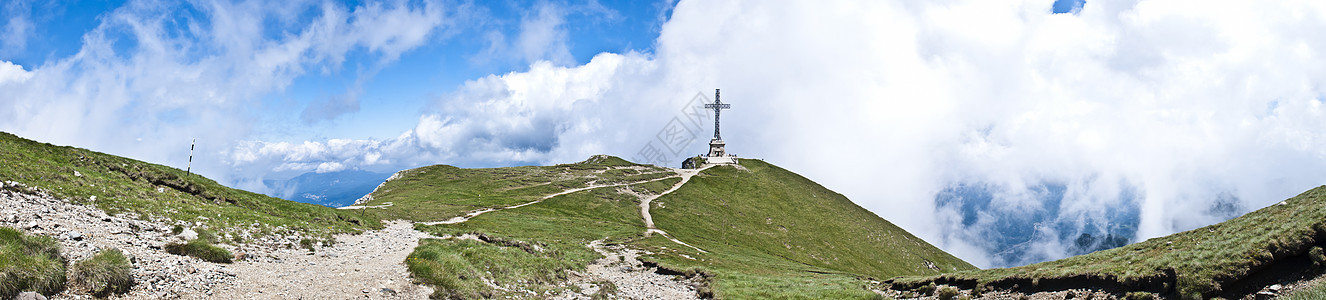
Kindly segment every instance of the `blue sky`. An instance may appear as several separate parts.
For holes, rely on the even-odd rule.
[[[336,138],[390,138],[413,126],[416,119],[401,118],[402,112],[417,113],[439,96],[450,92],[467,80],[489,75],[528,70],[530,63],[546,59],[561,65],[583,64],[598,53],[652,52],[653,43],[672,8],[671,1],[484,1],[475,3],[455,2],[451,17],[458,23],[428,35],[425,42],[384,63],[384,56],[363,46],[345,51],[344,62],[313,64],[282,88],[260,96],[263,113],[257,117],[264,121],[253,133],[265,140],[290,141]],[[62,2],[16,1],[3,6],[3,16],[16,26],[9,26],[0,59],[31,68],[67,58],[79,52],[85,35],[103,23],[113,10],[125,6],[125,1],[88,1]],[[346,9],[364,9],[364,2],[331,2],[294,1],[292,20],[267,19],[261,22],[261,39],[276,40],[297,32],[320,13],[321,3]],[[155,16],[168,19],[162,28],[169,35],[191,35],[188,26],[207,26],[211,22],[205,2],[153,4]],[[496,45],[503,42],[512,43],[525,31],[541,30],[530,26],[548,26],[549,43],[562,43],[566,52],[522,53],[518,45]],[[345,108],[309,114],[291,111],[346,97],[358,97],[358,108]],[[133,53],[137,45],[128,28],[116,28],[107,33],[117,39],[113,46],[116,53]],[[192,50],[204,55],[211,51],[206,44]],[[398,3],[418,8],[422,1]]]
[[[600,153],[676,167],[684,156],[702,153],[708,129],[692,118],[685,109],[720,88],[733,109],[723,112],[723,135],[732,154],[765,159],[816,180],[902,227],[980,266],[1000,265],[990,254],[1001,250],[982,229],[1014,220],[1045,222],[1023,245],[1044,259],[1068,256],[1065,238],[1123,226],[1139,240],[1214,223],[1326,183],[1326,56],[1326,41],[1315,34],[1326,31],[1326,2],[1153,0],[1096,2],[1061,0],[673,1],[301,1],[163,0],[49,2],[17,0],[0,5],[0,130],[36,140],[90,149],[176,167],[187,165],[190,140],[199,139],[193,170],[226,184],[262,192],[262,180],[341,170],[389,172],[435,163],[474,167],[567,163]],[[962,187],[982,187],[967,197],[943,196]],[[663,139],[664,132],[685,133],[681,138]],[[967,207],[988,208],[976,215],[963,210]],[[1063,192],[1042,193],[1047,185]]]

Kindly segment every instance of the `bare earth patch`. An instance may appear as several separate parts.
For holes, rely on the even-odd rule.
[[[322,247],[312,254],[306,249],[293,249],[274,251],[270,258],[260,261],[240,261],[229,267],[235,274],[234,280],[229,284],[217,287],[215,295],[222,298],[344,299],[354,297],[369,299],[424,299],[433,292],[431,288],[413,283],[404,263],[405,259],[417,245],[420,238],[427,238],[432,236],[415,231],[409,222],[391,222],[382,230],[366,232],[358,235],[340,235],[336,237],[337,242],[331,247]]]

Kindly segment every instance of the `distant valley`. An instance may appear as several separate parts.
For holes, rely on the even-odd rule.
[[[359,170],[344,170],[346,171],[328,172],[324,173],[310,172],[285,180],[264,180],[263,184],[269,189],[267,195],[297,202],[321,205],[331,207],[341,207],[351,205],[359,198],[373,191],[378,185],[392,175],[388,173],[378,173]]]

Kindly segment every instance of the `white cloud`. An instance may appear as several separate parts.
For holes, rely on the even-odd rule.
[[[521,53],[525,61],[532,62],[542,60],[547,60],[563,64],[573,62],[567,43],[567,33],[565,28],[566,14],[560,7],[547,3],[541,3],[532,14],[524,17],[520,24],[520,31],[514,43],[514,47]]]
[[[603,144],[634,142],[642,139],[597,137],[602,124],[630,124],[632,115],[612,114],[608,112],[629,110],[634,103],[627,90],[614,90],[616,77],[636,78],[655,69],[652,62],[640,54],[601,54],[585,65],[576,67],[559,67],[547,62],[535,63],[529,72],[490,76],[470,81],[448,96],[439,99],[436,110],[422,115],[414,128],[393,139],[381,140],[334,140],[296,144],[285,142],[268,143],[255,141],[246,142],[229,153],[237,169],[254,176],[270,170],[265,166],[276,166],[275,171],[316,171],[324,161],[340,162],[344,165],[390,171],[442,162],[465,165],[540,163],[583,159],[582,153],[597,153],[609,151]]]
[[[33,75],[31,72],[24,70],[23,66],[17,65],[7,61],[0,61],[0,86],[7,84],[20,84],[25,82],[30,79]]]
[[[32,37],[34,30],[30,14],[29,1],[15,0],[4,4],[0,11],[0,16],[7,20],[2,24],[0,24],[0,55],[16,55],[23,52],[27,46],[28,40]]]
[[[84,147],[170,165],[184,165],[191,138],[200,138],[195,170],[223,182],[232,182],[239,173],[226,168],[233,142],[250,135],[260,119],[270,117],[258,112],[272,104],[263,102],[264,96],[282,90],[309,70],[335,72],[353,50],[384,64],[393,62],[403,53],[421,45],[430,38],[447,36],[448,19],[456,12],[435,1],[409,1],[377,2],[350,8],[333,3],[204,1],[187,4],[169,1],[131,1],[98,17],[100,23],[83,37],[83,46],[73,55],[49,61],[28,71],[7,61],[0,65],[0,83],[5,92],[0,94],[0,129],[47,142]],[[327,119],[357,110],[357,95],[349,93],[332,103],[314,104],[311,120]],[[291,147],[312,156],[318,154],[313,147]],[[242,159],[258,161],[264,153],[255,153]],[[294,165],[282,167],[308,169]]]
[[[355,141],[364,149],[346,148],[347,167],[374,153],[374,163],[402,166],[432,163],[487,165],[520,162],[548,163],[573,161],[600,152],[631,158],[695,93],[721,87],[733,110],[724,113],[724,136],[734,154],[763,158],[809,176],[907,229],[981,266],[994,263],[979,225],[997,221],[999,210],[1048,211],[1051,221],[1080,225],[1086,221],[1108,221],[1107,209],[1128,206],[1140,208],[1138,238],[1149,238],[1221,220],[1209,210],[1225,195],[1232,195],[1242,211],[1264,206],[1326,181],[1326,114],[1321,107],[1326,81],[1326,42],[1312,34],[1326,30],[1326,5],[1316,2],[1234,2],[1224,3],[1155,1],[1088,3],[1076,14],[1050,14],[1046,1],[888,1],[795,3],[690,1],[679,3],[657,42],[657,54],[601,55],[583,66],[559,67],[537,62],[529,71],[475,79],[440,101],[436,111],[424,115],[415,129],[386,141]],[[994,208],[975,224],[964,224],[955,207],[937,207],[936,193],[961,182],[994,187]],[[1035,190],[1047,182],[1064,185],[1063,202],[1043,203]],[[1049,258],[1066,256],[1062,240],[1050,239],[1030,245]],[[1039,226],[1037,234],[1056,235],[1060,229]],[[701,153],[703,145],[693,144],[687,153]],[[280,148],[278,142],[249,149]],[[384,151],[390,145],[410,151]]]
[[[500,22],[487,31],[483,37],[486,47],[470,60],[476,63],[483,63],[491,61],[506,62],[511,61],[524,64],[532,64],[545,61],[562,67],[577,62],[570,52],[571,48],[567,23],[569,17],[576,15],[584,15],[592,22],[620,22],[623,17],[620,13],[595,1],[590,1],[583,4],[570,5],[547,2],[540,2],[523,11],[517,27],[513,29],[515,36],[510,39],[504,32]]]

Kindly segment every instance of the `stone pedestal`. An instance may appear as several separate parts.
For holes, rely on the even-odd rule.
[[[737,164],[736,157],[727,154],[725,150],[725,142],[720,139],[712,139],[710,143],[710,150],[705,159],[705,164]]]
[[[725,142],[720,139],[712,139],[710,143],[710,150],[706,157],[723,157],[727,156],[725,149]]]

